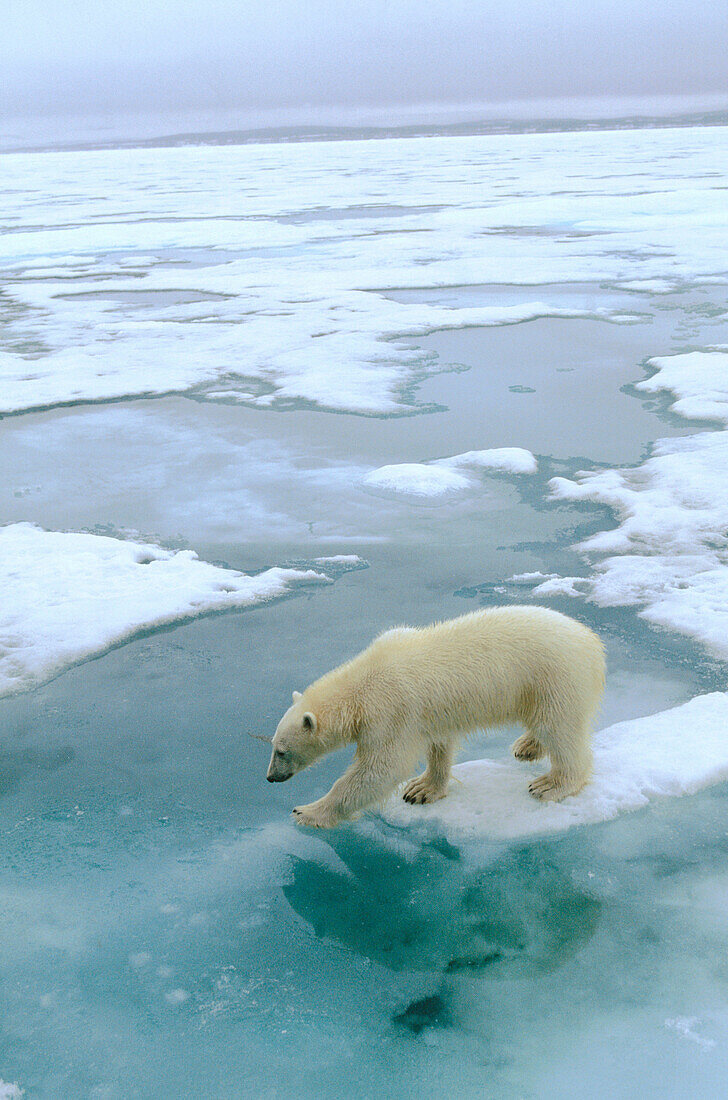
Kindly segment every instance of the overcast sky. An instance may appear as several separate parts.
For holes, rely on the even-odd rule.
[[[724,0],[468,0],[86,0],[1,0],[0,67],[0,116],[207,108],[261,109],[304,106],[482,102],[550,96],[728,93],[728,2]]]

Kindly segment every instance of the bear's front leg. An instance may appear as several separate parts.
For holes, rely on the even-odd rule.
[[[408,762],[404,761],[397,752],[388,746],[382,746],[386,750],[373,762],[358,756],[340,779],[336,781],[329,792],[316,802],[294,809],[293,814],[297,823],[317,827],[333,827],[346,820],[350,819],[360,811],[386,798],[409,771]]]

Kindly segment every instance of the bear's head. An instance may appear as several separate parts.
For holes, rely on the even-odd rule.
[[[326,751],[326,747],[319,736],[316,715],[304,709],[303,696],[294,690],[292,704],[282,717],[272,741],[273,750],[266,778],[270,782],[283,782],[311,764]]]

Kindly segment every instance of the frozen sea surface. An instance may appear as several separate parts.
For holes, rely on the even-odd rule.
[[[725,202],[726,130],[687,129],[3,155],[0,253],[0,561],[5,599],[0,618],[0,664],[13,691],[0,701],[0,1000],[0,1095],[99,1100],[316,1096],[405,1097],[631,1098],[721,1096],[728,1064],[725,955],[728,870],[722,728],[725,486],[728,209]],[[424,831],[406,807],[322,834],[295,828],[289,809],[322,794],[347,763],[345,751],[283,785],[265,784],[266,737],[297,690],[395,624],[420,624],[490,604],[536,598],[597,628],[607,644],[610,678],[600,719],[612,766],[596,788],[620,813],[610,821],[527,803],[562,823],[518,837],[448,829],[459,798],[442,803]],[[511,776],[510,730],[470,738],[461,755],[463,775]]]
[[[418,403],[411,387],[432,367],[432,358],[406,341],[434,330],[522,323],[532,318],[575,314],[625,324],[645,305],[641,296],[630,307],[561,305],[540,292],[544,283],[610,281],[633,290],[659,277],[661,289],[725,275],[728,241],[722,180],[728,164],[722,128],[652,131],[397,139],[378,141],[4,155],[4,224],[0,257],[5,273],[2,313],[8,331],[0,357],[3,411],[171,392],[264,405],[303,401],[321,407],[372,413],[405,411]],[[477,284],[529,284],[527,297],[474,304],[407,301],[387,296],[388,290]]]

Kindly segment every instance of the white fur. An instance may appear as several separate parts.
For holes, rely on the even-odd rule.
[[[538,798],[559,800],[580,790],[590,777],[592,763],[589,730],[603,691],[605,666],[602,643],[592,631],[566,616],[542,607],[516,606],[478,611],[421,629],[399,627],[380,636],[361,654],[318,680],[301,695],[294,693],[294,702],[282,719],[274,737],[269,780],[284,780],[325,753],[351,742],[356,743],[356,759],[322,799],[293,811],[300,824],[331,827],[385,798],[396,786],[411,775],[419,759],[426,757],[427,770],[404,787],[405,801],[432,802],[446,795],[453,758],[462,737],[473,730],[518,721],[526,730],[512,748],[517,758],[532,760],[548,754],[552,770],[530,783],[529,791]]]

